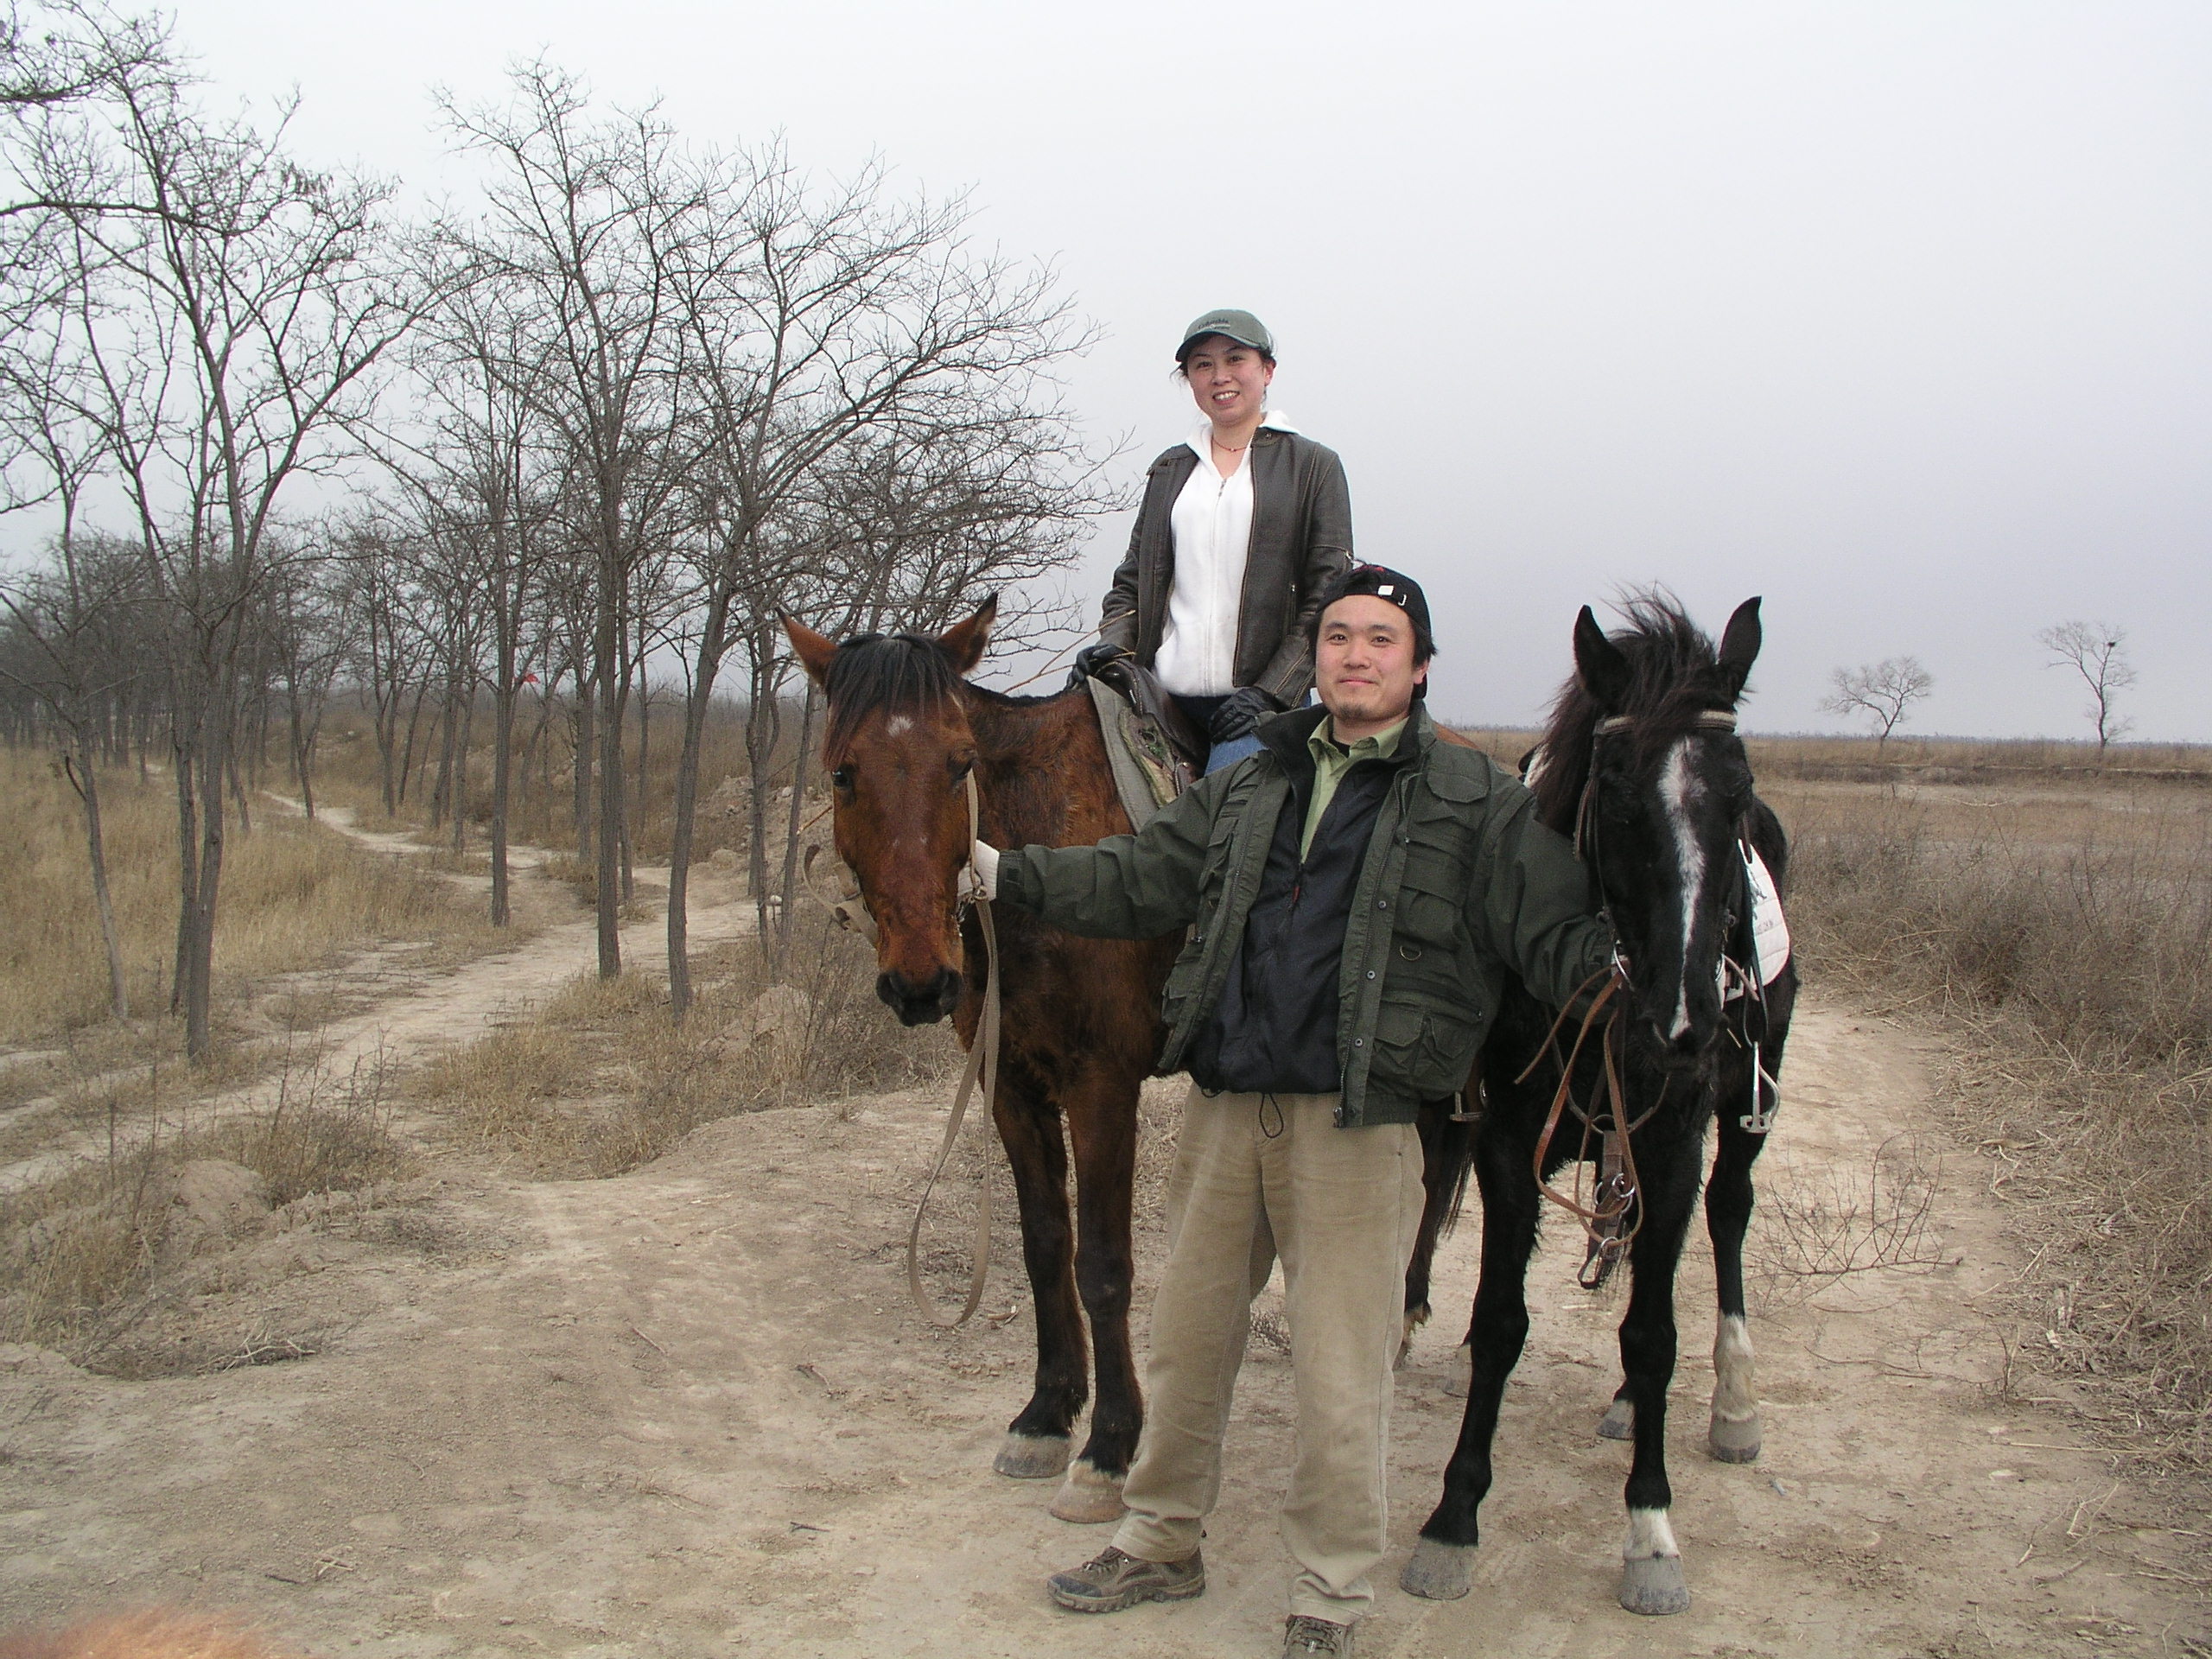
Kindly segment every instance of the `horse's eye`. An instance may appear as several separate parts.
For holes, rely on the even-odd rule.
[[[854,785],[854,772],[851,766],[841,766],[831,772],[831,779],[835,787],[841,792],[850,792]]]
[[[965,779],[972,771],[975,764],[975,757],[971,755],[950,757],[947,763],[951,780],[957,784]]]

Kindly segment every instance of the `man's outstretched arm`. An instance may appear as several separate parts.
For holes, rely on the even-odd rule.
[[[1202,781],[1159,813],[1139,833],[1109,837],[1093,846],[1056,848],[1032,845],[1018,849],[979,849],[978,866],[994,897],[1020,907],[1068,931],[1092,938],[1152,938],[1188,925],[1196,917],[1199,881],[1211,830],[1229,772],[1224,771]]]

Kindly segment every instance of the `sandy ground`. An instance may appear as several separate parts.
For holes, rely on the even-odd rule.
[[[297,1234],[209,1302],[272,1333],[314,1332],[314,1358],[139,1383],[86,1375],[45,1350],[0,1349],[0,1624],[160,1600],[243,1609],[286,1640],[325,1656],[1074,1655],[1274,1655],[1288,1570],[1274,1519],[1292,1435],[1288,1361],[1255,1341],[1231,1431],[1228,1482],[1207,1542],[1211,1588],[1198,1602],[1088,1619],[1053,1610],[1040,1581],[1108,1541],[1047,1516],[1052,1485],[995,1477],[989,1456],[1024,1395],[1033,1339],[1008,1222],[987,1310],[1005,1317],[950,1336],[927,1328],[905,1300],[900,1255],[911,1192],[942,1120],[935,1097],[899,1096],[721,1121],[646,1169],[603,1182],[531,1183],[457,1170],[397,1232]],[[1929,1040],[1810,998],[1800,1007],[1782,1131],[1761,1173],[1776,1203],[1805,1215],[1858,1189],[1878,1146],[1910,1131],[1939,1197],[1923,1254],[1952,1265],[1871,1271],[1816,1287],[1770,1275],[1753,1315],[1768,1427],[1763,1461],[1727,1467],[1703,1455],[1712,1282],[1701,1236],[1686,1262],[1671,1472],[1694,1607],[1672,1620],[1637,1619],[1613,1604],[1627,1450],[1592,1432],[1611,1387],[1617,1306],[1574,1290],[1566,1230],[1554,1228],[1535,1274],[1531,1346],[1508,1396],[1474,1593],[1457,1604],[1420,1603],[1394,1586],[1457,1429],[1460,1405],[1443,1387],[1473,1286],[1474,1226],[1443,1250],[1438,1306],[1400,1380],[1393,1465],[1394,1539],[1363,1655],[1962,1655],[2212,1652],[2198,1575],[2202,1526],[2130,1481],[2128,1461],[2084,1448],[2059,1408],[2005,1395],[2007,1326],[1991,1300],[2021,1262],[1980,1157],[1941,1141],[1928,1101]],[[362,1027],[389,1046],[448,1039],[588,961],[588,922],[403,996]],[[1147,1231],[1140,1274],[1140,1331],[1160,1242]]]

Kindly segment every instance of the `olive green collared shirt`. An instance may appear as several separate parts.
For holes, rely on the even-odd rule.
[[[1408,722],[1404,718],[1376,734],[1357,740],[1347,747],[1334,739],[1332,718],[1323,721],[1308,737],[1307,744],[1315,763],[1314,782],[1300,839],[1300,861],[1309,854],[1311,843],[1344,775],[1352,766],[1363,760],[1388,759],[1393,756]]]

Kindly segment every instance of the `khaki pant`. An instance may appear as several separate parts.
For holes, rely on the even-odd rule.
[[[1414,1125],[1336,1128],[1337,1096],[1224,1094],[1211,1098],[1193,1088],[1186,1102],[1168,1198],[1170,1255],[1154,1307],[1144,1431],[1123,1494],[1129,1510],[1114,1541],[1129,1554],[1152,1560],[1181,1560],[1199,1547],[1201,1523],[1218,1500],[1224,1433],[1250,1325],[1250,1306],[1279,1254],[1284,1267],[1296,1402],[1296,1449],[1282,1520],[1284,1538],[1300,1570],[1290,1592],[1290,1612],[1351,1624],[1370,1609],[1374,1594],[1367,1576],[1387,1547],[1385,1473],[1393,1365],[1402,1332],[1403,1278],[1423,1207],[1422,1153]]]

